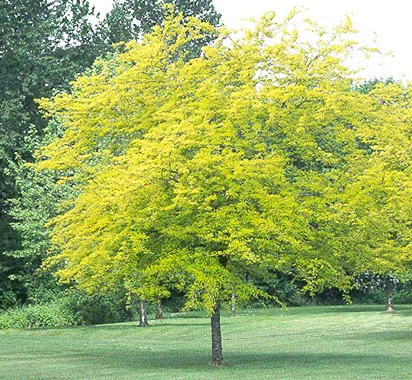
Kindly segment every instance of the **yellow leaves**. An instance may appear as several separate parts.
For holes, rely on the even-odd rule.
[[[228,246],[227,250],[227,254],[235,260],[240,260],[248,264],[261,264],[261,260],[259,256],[251,250],[247,243],[248,238],[246,241],[242,240],[243,236],[240,236],[240,240],[236,239],[231,240]],[[248,230],[246,236],[249,237],[253,232]]]
[[[295,21],[299,15],[294,11],[283,20],[276,21],[275,14],[267,14],[254,29],[229,46],[222,41],[205,49],[202,57],[186,62],[175,55],[188,39],[199,38],[209,27],[195,20],[168,16],[163,29],[159,28],[139,42],[130,42],[110,60],[99,60],[90,74],[80,78],[73,84],[74,92],[39,101],[41,106],[65,125],[64,135],[38,153],[46,158],[37,165],[41,169],[71,170],[67,175],[83,190],[69,209],[52,220],[53,240],[62,250],[53,263],[66,263],[59,273],[62,278],[73,279],[87,289],[125,283],[129,290],[151,298],[166,296],[171,287],[187,292],[191,305],[202,305],[211,310],[218,299],[226,300],[234,290],[245,296],[258,293],[242,283],[237,273],[252,266],[295,268],[298,276],[307,282],[309,291],[320,290],[330,285],[348,289],[351,277],[346,274],[367,268],[369,258],[377,264],[378,250],[384,256],[378,266],[382,268],[400,245],[391,233],[396,230],[400,241],[405,242],[412,204],[410,129],[410,90],[395,85],[379,86],[368,95],[355,92],[344,60],[355,44],[347,36],[354,31],[349,18],[331,34],[312,22],[308,27],[315,39],[308,39]],[[359,250],[365,250],[365,258],[359,256]],[[409,256],[405,247],[401,256]]]
[[[346,15],[344,21],[344,22],[337,26],[335,28],[336,33],[341,34],[349,34],[347,33],[353,34],[358,33],[358,32],[355,28],[352,20],[350,16],[351,15]]]

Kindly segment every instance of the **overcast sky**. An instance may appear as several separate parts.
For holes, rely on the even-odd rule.
[[[387,77],[391,76],[397,79],[406,79],[412,82],[412,23],[410,19],[412,4],[409,0],[393,0],[389,1],[377,0],[342,0],[338,1],[314,0],[213,0],[216,9],[222,14],[225,25],[230,28],[235,28],[242,25],[242,19],[261,15],[264,11],[273,10],[281,14],[285,14],[295,5],[300,5],[309,8],[310,13],[316,20],[325,25],[333,25],[343,19],[345,14],[352,13],[353,19],[358,30],[367,38],[372,38],[375,31],[379,42],[386,51],[392,51],[394,58],[387,57],[368,62],[366,76]],[[103,14],[110,9],[112,0],[89,0],[91,4],[95,5],[97,10]]]

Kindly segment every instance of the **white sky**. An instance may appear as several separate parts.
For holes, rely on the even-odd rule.
[[[242,25],[243,19],[261,15],[264,11],[273,10],[280,14],[284,14],[291,10],[294,5],[301,5],[310,9],[310,15],[324,25],[334,25],[344,18],[345,14],[351,13],[356,27],[367,39],[371,39],[376,31],[378,41],[383,49],[392,52],[394,57],[383,57],[363,63],[367,67],[364,76],[371,77],[385,78],[391,76],[398,80],[405,79],[412,82],[412,23],[410,19],[412,4],[409,0],[393,0],[389,1],[379,0],[341,0],[337,1],[325,0],[213,0],[216,10],[222,14],[225,25],[230,28],[236,28]],[[112,0],[89,0],[91,4],[95,5],[97,10],[103,14],[110,9]]]

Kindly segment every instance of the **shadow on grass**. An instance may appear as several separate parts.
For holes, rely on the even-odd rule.
[[[165,317],[165,319],[172,318],[184,319],[199,318],[207,318],[208,316],[206,312],[202,311],[190,311],[186,312],[182,312],[166,314]]]
[[[399,306],[395,306],[395,308],[392,312],[393,315],[396,315],[408,317],[412,316],[412,309],[411,305],[403,305]]]
[[[310,315],[321,314],[348,313],[380,312],[385,313],[386,311],[386,305],[340,305],[338,306],[309,306],[297,307],[277,308],[255,309],[241,309],[237,312],[239,316],[270,315],[276,316],[280,314],[289,315],[305,315],[312,314]],[[401,306],[398,310],[403,310]]]
[[[412,342],[412,331],[408,331],[402,330],[396,331],[390,330],[392,331],[383,331],[358,334],[357,338],[367,341],[371,341],[375,342],[378,341],[383,343],[391,341],[391,345],[395,341],[402,342],[406,341],[408,342]]]
[[[149,320],[149,326],[143,327],[139,326],[139,322],[127,324],[123,323],[115,324],[107,324],[101,325],[87,326],[88,329],[93,329],[96,331],[100,330],[101,331],[118,331],[133,330],[156,329],[161,328],[166,326],[177,327],[193,327],[208,326],[211,324],[208,321],[196,323],[172,323],[174,322],[168,323],[169,322],[162,323],[158,323],[160,322],[154,323]]]
[[[259,367],[263,365],[274,368],[285,367],[300,367],[308,369],[312,368],[341,366],[349,367],[366,365],[379,367],[380,364],[385,363],[385,367],[393,365],[396,368],[403,364],[411,367],[410,359],[403,357],[395,358],[384,355],[360,354],[317,353],[296,353],[252,354],[243,354],[238,354],[228,355],[231,366],[245,367]]]
[[[312,313],[317,314],[341,313],[349,313],[372,312],[386,312],[386,306],[382,305],[341,305],[339,306],[325,306],[303,307],[291,308],[290,310],[294,311],[299,314],[306,309]]]
[[[234,353],[226,352],[225,357],[227,362],[226,366],[232,370],[253,369],[257,370],[263,368],[269,369],[293,368],[310,372],[322,369],[334,369],[338,367],[353,368],[378,368],[382,366],[396,368],[412,368],[410,358],[400,357],[390,357],[383,355],[358,354],[294,353]],[[175,350],[171,349],[166,352],[143,352],[139,350],[130,350],[113,353],[105,352],[90,356],[77,357],[77,361],[82,361],[84,365],[88,367],[97,365],[112,368],[140,371],[150,371],[191,370],[207,369],[210,365],[210,356],[198,350]]]

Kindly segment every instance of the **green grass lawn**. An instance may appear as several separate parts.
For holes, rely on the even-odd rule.
[[[12,331],[0,331],[0,380],[97,380],[102,379],[124,380],[134,379],[179,380],[228,379],[233,380],[294,379],[375,379],[412,379],[412,306],[399,306],[393,314],[386,313],[383,307],[350,306],[346,307],[329,307],[252,310],[242,311],[236,318],[222,317],[223,348],[227,365],[218,369],[210,367],[210,332],[209,319],[191,314],[170,317],[160,321],[152,321],[149,328],[139,328],[136,323],[129,323],[79,328]]]

